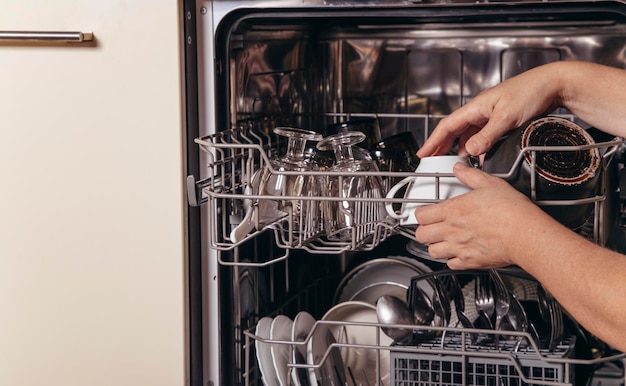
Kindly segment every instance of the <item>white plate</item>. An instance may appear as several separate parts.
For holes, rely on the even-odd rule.
[[[380,372],[382,385],[389,385],[390,381],[389,369],[390,365],[389,351],[385,349],[345,347],[341,349],[341,354],[349,380],[353,376],[357,384],[370,385],[376,385],[376,360],[380,353]],[[347,324],[348,325],[328,325],[338,343],[374,346],[388,346],[394,341],[379,330],[376,325],[371,326]],[[377,324],[378,322],[375,306],[366,302],[351,301],[338,304],[332,308],[323,316],[322,320],[327,321],[362,322]]]
[[[291,335],[291,340],[294,342],[305,342],[312,330],[316,322],[315,318],[306,311],[301,311],[294,317]],[[294,386],[308,386],[317,384],[315,373],[312,369],[298,368],[294,368],[291,374],[292,380]],[[307,352],[307,346],[303,344],[301,345],[294,345],[294,349],[292,353],[292,362],[296,364],[306,364]]]
[[[290,386],[289,364],[291,360],[291,345],[274,343],[275,344],[271,344],[271,355],[272,361],[277,377],[278,382],[277,385],[284,386]],[[273,341],[291,341],[291,334],[293,322],[290,318],[284,315],[277,315],[271,323],[270,334],[270,339]]]
[[[314,376],[311,380],[311,385],[338,386],[344,386],[346,379],[341,354],[337,348],[333,347],[325,361],[321,362],[332,344],[336,343],[334,336],[326,324],[317,324],[314,329],[307,345],[307,363],[313,365],[322,365],[314,370]]]
[[[264,385],[269,386],[274,386],[278,385],[278,378],[272,361],[271,346],[269,343],[256,340],[255,342],[257,361],[258,361]],[[258,323],[255,332],[256,336],[263,339],[270,339],[270,332],[273,319],[269,317],[263,317]]]
[[[336,297],[336,303],[340,303],[350,301],[362,301],[375,305],[378,299],[384,295],[392,295],[405,300],[407,299],[407,293],[412,277],[432,271],[429,267],[415,259],[403,256],[391,256],[386,258],[380,258],[368,261],[358,266],[348,273],[339,285]],[[425,286],[424,290],[431,295],[433,291],[432,287]]]

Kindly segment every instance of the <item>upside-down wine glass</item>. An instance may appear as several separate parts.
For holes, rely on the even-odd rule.
[[[322,205],[322,215],[325,233],[327,238],[332,241],[351,242],[355,244],[361,243],[374,233],[378,222],[383,218],[384,208],[382,202],[367,200],[371,198],[380,198],[384,197],[381,178],[375,175],[350,175],[354,172],[378,172],[379,170],[375,162],[371,160],[355,159],[352,147],[366,138],[365,134],[357,131],[348,131],[326,137],[317,144],[319,150],[334,150],[337,163],[328,169],[329,173],[322,191],[323,195],[336,198],[335,200],[324,201]],[[344,198],[356,198],[359,200],[341,200]]]
[[[282,227],[283,235],[283,241],[291,246],[300,244],[320,231],[319,218],[319,201],[312,199],[320,195],[319,177],[309,174],[286,175],[279,172],[290,171],[303,172],[319,170],[318,166],[305,156],[306,141],[318,141],[323,138],[321,134],[308,130],[290,127],[275,127],[274,133],[286,137],[287,141],[286,153],[280,157],[271,159],[269,167],[265,167],[259,186],[259,194],[264,196],[281,197],[285,196],[302,197],[303,199],[272,199],[273,203],[263,203],[259,202],[259,206],[264,205],[277,205],[278,210],[290,214],[290,226]],[[279,173],[274,173],[272,169]]]

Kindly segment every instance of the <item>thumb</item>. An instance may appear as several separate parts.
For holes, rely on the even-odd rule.
[[[499,178],[491,175],[477,168],[472,167],[462,163],[456,163],[453,169],[455,176],[464,184],[470,188],[474,190],[475,189],[491,186],[499,182]]]

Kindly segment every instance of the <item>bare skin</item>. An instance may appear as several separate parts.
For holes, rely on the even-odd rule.
[[[576,319],[592,333],[619,350],[626,350],[626,257],[585,240],[547,215],[527,198],[502,180],[476,169],[457,164],[454,174],[473,191],[435,205],[419,207],[415,213],[420,224],[415,234],[418,241],[429,245],[429,252],[433,258],[447,258],[450,269],[486,268],[516,264],[539,280]],[[559,62],[535,68],[485,91],[440,122],[418,153],[420,157],[446,153],[456,138],[460,139],[460,154],[483,155],[502,134],[536,116],[550,112],[559,106],[566,107],[584,121],[610,134],[626,137],[626,71],[581,62]]]

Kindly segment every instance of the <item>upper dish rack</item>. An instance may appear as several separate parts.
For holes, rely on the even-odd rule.
[[[277,246],[286,249],[303,249],[309,252],[322,254],[361,250],[371,250],[392,234],[401,234],[413,238],[414,228],[402,226],[381,209],[385,202],[399,206],[405,203],[431,203],[441,201],[436,199],[385,198],[385,194],[365,198],[361,197],[308,196],[259,194],[254,188],[254,176],[256,171],[267,170],[278,177],[301,176],[323,179],[342,179],[373,176],[381,179],[386,190],[397,181],[408,176],[420,176],[438,180],[451,174],[421,174],[414,172],[358,171],[346,172],[330,171],[322,169],[315,171],[284,171],[273,168],[271,160],[284,151],[285,140],[272,132],[276,126],[288,126],[270,117],[263,117],[239,121],[236,127],[194,140],[202,148],[206,166],[206,177],[197,182],[193,176],[187,177],[189,205],[196,206],[207,203],[210,247],[223,251],[229,250],[267,231],[273,232]],[[622,142],[622,138],[614,138],[591,145],[600,150],[602,160],[599,194],[585,198],[544,201],[534,199],[538,205],[571,205],[590,204],[594,205],[593,215],[583,228],[586,237],[599,244],[603,244],[606,239],[606,224],[602,224],[603,205],[607,197],[607,180],[605,171],[614,153]],[[354,205],[357,209],[343,214],[347,218],[348,230],[339,237],[328,238],[320,225],[311,226],[311,222],[302,218],[301,206],[319,207],[334,202],[337,206]],[[533,160],[537,151],[550,151],[579,150],[578,147],[549,146],[540,148],[530,147],[522,150],[509,173],[493,173],[501,178],[513,174],[522,162],[525,154],[530,153]],[[424,128],[423,138],[427,137],[432,123],[443,117],[424,114],[397,114],[398,118],[417,123],[413,127]],[[232,238],[233,229],[243,221],[249,221],[251,230],[242,237]],[[268,203],[272,203],[275,216],[267,216],[268,209],[258,209]],[[310,157],[315,157],[313,144],[309,144],[310,148],[305,149]],[[574,116],[566,116],[569,120],[574,120]],[[534,178],[530,189],[534,191]],[[394,114],[384,114],[388,118]]]

